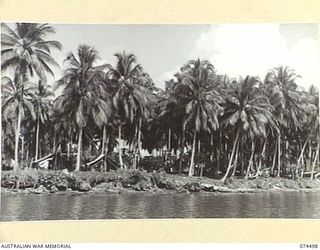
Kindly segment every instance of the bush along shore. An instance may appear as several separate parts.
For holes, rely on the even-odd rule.
[[[41,170],[25,170],[17,172],[9,171],[3,171],[1,179],[2,192],[34,193],[35,194],[67,192],[98,193],[113,193],[120,194],[133,192],[174,193],[214,192],[229,193],[243,193],[267,191],[320,191],[320,180],[300,179],[296,180],[281,178],[260,178],[249,180],[234,178],[230,178],[223,182],[219,180],[211,179],[203,177],[190,177],[178,175],[171,175],[164,173],[149,173],[138,170],[120,170],[106,173],[90,172],[47,171]]]

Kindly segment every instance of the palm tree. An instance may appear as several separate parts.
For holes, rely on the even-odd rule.
[[[36,141],[35,156],[35,160],[39,159],[38,158],[39,150],[39,137],[40,125],[46,124],[45,123],[49,118],[49,112],[51,109],[51,101],[54,94],[50,89],[50,86],[43,86],[40,80],[38,83],[37,95],[35,95],[34,104],[35,109],[36,113]]]
[[[15,78],[18,78],[20,82],[26,82],[28,75],[33,76],[35,71],[38,77],[46,84],[46,73],[54,75],[51,66],[59,67],[58,63],[50,55],[52,47],[61,51],[62,45],[57,41],[44,40],[48,35],[55,33],[55,29],[51,26],[47,24],[27,23],[16,23],[14,29],[10,28],[7,24],[3,23],[1,25],[2,30],[1,37],[1,53],[2,61],[1,65],[2,71],[11,68],[15,73]]]
[[[116,111],[116,115],[118,118],[118,140],[119,162],[121,168],[124,167],[122,156],[122,133],[123,125],[134,125],[135,129],[134,137],[134,141],[136,145],[135,151],[138,150],[140,155],[141,131],[142,123],[148,116],[150,110],[148,104],[150,101],[152,85],[149,75],[146,74],[140,64],[137,64],[135,55],[124,51],[121,53],[116,53],[117,61],[116,67],[108,65],[109,70],[108,74],[111,80],[117,82],[117,88],[113,98],[113,103]],[[134,161],[135,166],[136,154],[135,152]]]
[[[56,99],[55,104],[58,110],[60,110],[67,119],[73,121],[77,128],[78,132],[78,146],[77,161],[75,171],[79,171],[81,163],[81,152],[83,131],[93,111],[108,106],[108,105],[101,97],[104,92],[104,88],[99,80],[101,76],[102,72],[106,65],[95,66],[95,65],[99,58],[99,54],[93,47],[86,45],[80,45],[78,48],[77,58],[71,51],[65,60],[67,67],[64,72],[62,78],[58,82],[58,86],[63,85],[65,86],[61,95]],[[101,113],[106,112],[106,110],[102,110]]]
[[[247,136],[251,142],[251,153],[247,170],[247,177],[249,171],[252,166],[253,157],[255,150],[255,139],[258,137],[266,138],[266,125],[270,122],[274,123],[272,118],[273,114],[273,108],[266,97],[257,91],[260,83],[259,78],[247,76],[245,79],[240,79],[239,83],[234,81],[233,89],[230,89],[227,97],[225,111],[223,118],[223,124],[234,127],[236,131],[236,136],[234,140],[233,146],[226,173],[221,180],[224,182],[228,176],[232,166],[235,156],[237,149],[239,146],[240,137]],[[236,162],[235,162],[233,167],[236,168]]]
[[[222,109],[220,105],[222,101],[221,95],[216,89],[216,77],[213,65],[207,61],[202,61],[199,59],[190,61],[181,68],[181,82],[175,86],[175,93],[180,103],[183,105],[185,114],[184,123],[183,127],[193,132],[191,160],[189,170],[189,176],[194,175],[194,167],[195,149],[197,138],[197,135],[200,142],[199,135],[201,131],[211,133],[219,127],[218,116]]]
[[[35,121],[36,116],[32,102],[34,98],[36,89],[35,85],[29,82],[22,82],[14,81],[8,77],[2,77],[2,113],[5,120],[12,119],[15,121],[15,148],[14,153],[15,165],[14,170],[17,171],[19,164],[19,159],[18,155],[19,149],[19,140],[21,125],[21,121],[25,115],[25,111],[28,110]]]
[[[14,29],[10,28],[7,24],[3,23],[1,25],[2,30],[1,35],[1,67],[2,73],[8,69],[12,69],[14,73],[14,77],[12,81],[12,86],[16,85],[16,90],[10,89],[13,91],[19,90],[23,96],[24,90],[24,84],[28,82],[29,77],[33,77],[35,72],[38,77],[46,84],[46,73],[53,75],[53,72],[51,66],[58,66],[58,63],[51,57],[50,53],[52,48],[59,49],[59,51],[62,47],[60,43],[56,41],[49,41],[45,40],[46,36],[55,32],[55,30],[49,24],[23,23],[16,23]],[[18,151],[18,135],[20,131],[22,101],[23,97],[21,97],[20,101],[20,105],[15,105],[18,107],[17,114],[17,124],[20,128],[16,128],[15,159],[18,165],[18,156],[16,155]]]
[[[301,126],[302,122],[306,119],[306,115],[303,111],[299,103],[301,103],[301,94],[297,91],[297,87],[296,80],[300,76],[296,74],[294,70],[288,67],[281,66],[275,68],[268,72],[265,82],[268,86],[270,103],[274,106],[274,116],[278,119],[279,127],[277,147],[278,152],[278,165],[277,176],[280,177],[281,165],[281,140],[286,141],[286,140],[282,135],[286,132],[291,131],[289,135],[298,130],[297,129]]]

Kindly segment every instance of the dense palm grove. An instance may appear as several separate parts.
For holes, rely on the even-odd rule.
[[[274,176],[302,175],[309,172],[313,179],[319,165],[319,92],[313,85],[307,92],[298,87],[295,80],[299,77],[290,67],[281,66],[270,70],[264,80],[254,76],[232,79],[225,75],[219,75],[214,66],[209,61],[197,59],[188,61],[166,84],[165,90],[158,89],[151,78],[138,62],[135,55],[124,52],[114,54],[118,62],[114,65],[99,63],[99,53],[91,46],[81,45],[66,56],[64,63],[62,77],[52,84],[47,83],[47,75],[53,75],[53,67],[60,67],[51,54],[52,49],[61,50],[62,46],[59,42],[50,40],[50,35],[56,31],[49,24],[33,24],[17,23],[13,28],[3,23],[1,37],[1,61],[2,73],[9,76],[2,77],[2,160],[14,159],[13,168],[23,168],[49,154],[59,154],[68,156],[61,167],[55,160],[52,169],[68,167],[74,170],[89,170],[106,171],[110,169],[111,161],[120,168],[131,169],[144,168],[150,171],[160,159],[160,167],[170,172],[186,173],[190,176],[208,176],[224,180],[231,176],[241,176],[251,178],[266,174]],[[142,151],[147,151],[153,156],[142,158]],[[94,168],[90,168],[88,162],[93,162]]]

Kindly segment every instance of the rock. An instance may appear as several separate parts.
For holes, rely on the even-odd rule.
[[[164,178],[163,178],[158,185],[159,188],[163,188],[169,190],[176,190],[177,188],[177,186],[175,182],[173,182],[175,181],[170,179]]]
[[[195,182],[193,183],[188,183],[183,186],[183,188],[188,190],[190,192],[197,192],[201,191],[201,188],[199,183]]]
[[[284,186],[289,189],[295,189],[295,190],[299,189],[299,185],[298,182],[297,182],[293,180],[284,180]]]
[[[118,193],[119,191],[122,187],[121,183],[115,183],[111,182],[109,183],[102,183],[98,185],[97,185],[91,189],[93,192],[102,193],[107,193],[105,192],[112,193]]]
[[[5,188],[10,188],[10,189],[16,186],[16,181],[14,180],[4,180],[1,182],[1,186]]]
[[[66,191],[68,188],[68,182],[59,182],[55,185],[59,192],[60,191]]]
[[[27,190],[31,193],[37,194],[48,193],[48,190],[42,185],[41,185],[36,189],[29,189]]]
[[[161,175],[158,173],[152,173],[151,177],[152,179],[152,180],[157,187],[161,181]]]
[[[69,175],[69,173],[68,169],[63,169],[62,172],[64,174]]]
[[[148,174],[137,170],[134,170],[130,172],[130,176],[124,180],[125,185],[133,186],[134,185],[143,181],[150,181],[150,178]]]
[[[50,192],[51,193],[55,193],[59,191],[57,187],[53,185],[52,187],[51,185]]]
[[[234,190],[230,189],[231,188],[220,186],[215,186],[214,189],[215,192],[226,192],[227,193],[234,192]]]
[[[271,184],[267,182],[269,181],[266,180],[257,180],[256,184],[256,188],[266,190],[270,189]],[[255,187],[250,185],[251,188],[253,188]]]
[[[140,187],[141,192],[142,191],[146,191],[151,189],[153,185],[149,182],[145,181],[141,181],[143,182],[138,183]]]
[[[140,183],[133,185],[132,188],[133,189],[136,191],[141,191],[141,188],[139,184]]]
[[[205,183],[200,183],[200,188],[204,191],[209,192],[213,192],[214,190],[214,186],[213,184]]]
[[[89,183],[84,181],[80,183],[79,190],[81,192],[87,192],[92,189],[91,188],[91,187]]]

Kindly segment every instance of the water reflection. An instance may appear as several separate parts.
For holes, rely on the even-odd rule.
[[[267,193],[247,194],[214,194],[210,193],[192,194],[106,194],[45,194],[41,195],[29,194],[14,194],[6,193],[2,194],[1,211],[1,220],[6,221],[33,220],[67,220],[90,219],[112,219],[135,218],[316,218],[320,219],[320,193],[285,192],[281,193],[265,192]]]

